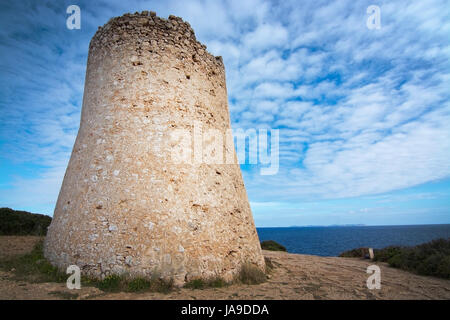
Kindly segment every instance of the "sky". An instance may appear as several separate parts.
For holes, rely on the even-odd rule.
[[[292,0],[276,1],[257,0],[203,1],[199,0],[173,1],[83,1],[3,0],[0,5],[0,206],[52,215],[79,125],[89,41],[97,29],[112,17],[135,11],[152,10],[162,17],[179,16],[191,24],[199,41],[213,54],[222,56],[225,64],[232,129],[279,129],[279,171],[273,175],[260,175],[260,165],[241,165],[242,171],[256,226],[271,226],[357,224],[382,225],[450,223],[450,7],[448,1],[343,1]],[[67,7],[74,4],[81,8],[81,29],[66,29]],[[369,29],[367,8],[371,5],[380,7],[381,24],[379,29]]]

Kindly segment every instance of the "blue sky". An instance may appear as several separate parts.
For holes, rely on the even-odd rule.
[[[262,176],[258,166],[243,166],[243,175],[257,226],[356,224],[372,225],[450,223],[450,10],[447,1],[272,1],[256,0],[222,1],[9,1],[0,2],[0,206],[52,214],[79,124],[89,41],[98,27],[112,17],[135,11],[153,10],[163,17],[174,14],[191,23],[199,40],[215,55],[222,55],[225,63],[232,124],[233,129],[266,128],[280,130],[280,168],[276,175]],[[66,9],[71,3],[81,7],[81,30],[66,29]],[[369,30],[366,26],[368,5],[378,5],[381,10],[381,30]]]

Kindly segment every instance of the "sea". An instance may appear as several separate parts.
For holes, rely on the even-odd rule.
[[[257,228],[260,241],[269,240],[273,240],[285,246],[288,252],[293,253],[306,254],[322,256],[336,256],[345,251],[361,247],[382,248],[392,245],[409,246],[416,245],[440,238],[450,239],[450,224],[440,225],[416,225],[394,226],[337,226],[315,227],[291,227]]]

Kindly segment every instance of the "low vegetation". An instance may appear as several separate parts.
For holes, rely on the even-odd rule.
[[[200,278],[191,280],[184,285],[185,288],[194,289],[218,288],[224,287],[229,285],[230,283],[226,282],[223,278],[219,277],[212,277],[214,278],[206,279],[202,279]]]
[[[272,261],[269,257],[264,257],[265,262],[266,270],[267,273],[271,273],[272,271],[275,267],[274,263]]]
[[[272,240],[261,241],[261,247],[263,250],[278,251],[282,251],[287,252],[286,248],[282,245]]]
[[[43,254],[43,240],[40,240],[28,254],[0,258],[0,270],[12,272],[14,280],[25,281],[33,283],[46,282],[54,282],[61,283],[66,282],[68,275],[49,263]],[[84,277],[80,280],[84,286],[94,286],[105,292],[141,292],[148,291],[166,293],[172,291],[174,287],[173,280],[164,280],[157,277],[150,278],[134,277],[127,275],[110,275],[101,280]],[[51,222],[51,217],[39,214],[35,214],[23,211],[18,211],[7,208],[0,208],[0,235],[30,235],[45,236],[47,229]],[[194,279],[185,284],[185,288],[195,289],[218,288],[224,287],[233,283],[252,284],[258,284],[266,281],[267,275],[255,265],[245,263],[233,281],[229,282],[220,277],[213,277],[209,279]],[[286,251],[285,247],[269,239],[260,243],[264,250]],[[266,257],[265,261],[267,274],[271,272],[274,267],[270,259]],[[64,294],[59,292],[53,292],[58,296]],[[76,298],[68,295],[66,298]]]
[[[172,291],[174,287],[172,279],[166,280],[155,277],[149,279],[142,277],[132,277],[125,275],[111,275],[106,277],[102,280],[90,279],[86,279],[82,280],[82,283],[94,286],[105,292],[153,292],[168,293]]]
[[[243,264],[239,272],[235,277],[233,281],[229,282],[220,277],[214,277],[207,279],[202,279],[200,278],[191,280],[184,285],[185,288],[194,289],[221,288],[233,284],[233,283],[240,284],[238,283],[251,285],[258,284],[265,282],[270,275],[269,275],[275,267],[275,266],[271,259],[267,257],[265,257],[266,274],[261,269],[250,263]]]
[[[45,258],[43,254],[43,241],[39,241],[35,246],[32,251],[26,254],[18,256],[8,257],[0,259],[0,269],[13,272],[15,280],[25,281],[34,283],[45,282],[65,282],[67,278],[66,274],[61,272],[50,264]]]
[[[369,248],[365,247],[360,247],[362,248],[358,248],[343,252],[344,253],[339,254],[339,257],[354,258],[369,258]]]
[[[0,269],[6,271],[13,272],[13,280],[26,281],[31,283],[52,282],[62,283],[67,281],[68,275],[60,271],[46,260],[43,254],[43,241],[41,240],[35,246],[31,252],[23,255],[8,257],[0,259]],[[86,277],[82,277],[81,281],[82,285],[96,287],[105,292],[151,292],[170,293],[174,288],[173,280],[165,280],[158,277],[149,278],[138,277],[138,278],[127,275],[110,275],[101,280]],[[222,277],[215,277],[208,279],[194,279],[185,284],[185,288],[195,289],[218,288],[224,287],[234,283],[239,283],[251,285],[265,282],[268,276],[260,269],[254,265],[247,263],[242,266],[240,271],[232,282],[226,282]],[[270,259],[265,259],[267,273],[269,273],[274,267]],[[60,295],[56,291],[54,295]]]
[[[47,232],[47,229],[51,222],[52,218],[48,216],[40,214],[36,214],[24,211],[18,211],[8,208],[0,208],[0,235],[26,235],[45,236]]]
[[[446,239],[440,239],[415,246],[405,247],[407,246],[391,246],[381,249],[374,249],[374,260],[377,261],[387,262],[390,266],[421,275],[433,276],[446,279],[450,279],[450,238]],[[361,249],[355,249],[341,254],[340,256],[351,257],[353,251],[357,252]]]
[[[62,291],[53,291],[48,293],[51,295],[55,295],[53,296],[59,297],[66,300],[74,300],[78,298],[79,297],[78,293],[73,293]]]
[[[31,252],[20,256],[8,257],[0,259],[0,270],[9,271],[13,273],[13,279],[19,281],[26,281],[32,283],[51,282],[55,282],[59,283],[67,281],[68,275],[60,271],[46,260],[43,254],[43,241],[39,241],[35,246]],[[150,279],[142,278],[135,278],[125,275],[121,276],[111,275],[102,280],[92,279],[83,276],[81,282],[83,285],[96,287],[105,292],[120,292],[118,291],[133,292],[149,291],[165,293],[172,291],[173,286],[173,281],[160,279],[155,277]]]
[[[243,264],[239,273],[237,276],[236,280],[241,283],[250,285],[259,284],[265,282],[267,278],[266,274],[259,268],[252,264],[248,263],[244,264]]]
[[[375,259],[373,260],[387,262],[390,266],[423,275],[433,276],[448,279],[450,279],[450,238],[446,239],[440,239],[412,247],[389,247],[379,250],[375,250]]]

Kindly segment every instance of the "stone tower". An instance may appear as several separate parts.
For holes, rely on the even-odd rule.
[[[221,57],[215,57],[206,51],[206,47],[197,41],[190,25],[179,17],[159,18],[152,12],[144,12],[112,19],[97,31],[90,43],[80,127],[56,205],[53,219],[46,238],[44,252],[51,263],[64,270],[69,265],[75,264],[81,268],[83,274],[98,278],[111,274],[126,274],[137,276],[157,275],[163,278],[173,278],[178,285],[195,278],[219,276],[229,280],[238,272],[243,263],[250,263],[264,270],[264,261],[234,147],[224,147],[234,160],[234,164],[214,163],[177,163],[173,161],[174,144],[171,135],[175,130],[193,131],[194,124],[200,124],[203,129],[216,129],[223,132],[230,127],[224,66]]]

